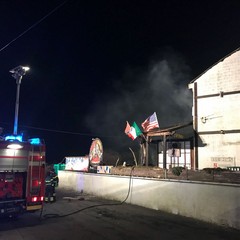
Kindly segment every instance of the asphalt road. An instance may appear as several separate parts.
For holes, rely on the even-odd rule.
[[[73,193],[66,193],[58,192],[58,199],[56,203],[50,204],[45,204],[42,213],[38,212],[31,214],[27,214],[20,216],[17,220],[7,219],[0,220],[0,239],[7,240],[65,240],[85,239],[90,240],[92,239],[97,240],[129,240],[152,239],[164,240],[168,239],[185,240],[191,239],[198,240],[217,240],[221,239],[232,240],[239,239],[240,231],[235,229],[223,228],[191,219],[137,206],[100,199],[93,196],[83,195],[77,196]],[[72,200],[65,199],[65,197],[73,197]]]

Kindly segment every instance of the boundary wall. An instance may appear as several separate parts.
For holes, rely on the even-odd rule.
[[[101,174],[88,173],[69,171],[60,171],[58,172],[59,182],[59,189],[72,190],[78,192],[82,192],[110,200],[123,201],[126,199],[126,203],[137,205],[148,208],[163,211],[188,217],[223,226],[240,229],[240,184],[227,184],[203,182],[167,180],[148,178],[135,177]]]

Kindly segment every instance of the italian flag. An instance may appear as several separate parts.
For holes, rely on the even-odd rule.
[[[125,129],[125,133],[131,138],[133,139],[131,140],[134,140],[143,133],[141,131],[140,129],[136,123],[135,121],[132,125],[131,127],[130,124],[129,125],[128,121]]]

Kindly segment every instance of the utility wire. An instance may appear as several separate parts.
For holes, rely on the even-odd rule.
[[[123,137],[121,136],[115,136],[117,135],[112,136],[108,135],[110,136],[105,135],[90,133],[85,133],[75,132],[60,130],[44,128],[36,127],[32,126],[20,125],[20,127],[25,128],[33,129],[43,131],[45,131],[59,133],[66,134],[77,135],[86,136],[90,136],[92,137],[97,135],[97,136],[106,138],[110,138]],[[10,125],[9,124],[9,123],[4,122],[0,122],[0,124]]]
[[[52,129],[43,128],[30,126],[24,126],[22,125],[21,127],[34,129],[39,130],[53,132],[67,134],[78,135],[89,136],[93,136],[93,134],[89,133],[85,133],[73,132],[60,130]]]
[[[36,127],[30,126],[21,126],[21,127],[34,129],[44,131],[54,132],[58,133],[69,134],[76,135],[89,136],[93,136],[98,135],[100,137],[110,138],[123,137],[121,136],[110,136],[98,134],[86,133],[73,132],[60,130],[49,129]]]
[[[29,31],[35,27],[40,23],[46,19],[48,17],[55,12],[67,2],[69,0],[66,0],[56,7],[46,15],[39,20],[24,31],[15,38],[12,40],[10,42],[0,49],[0,53],[2,51],[14,42],[25,34]]]

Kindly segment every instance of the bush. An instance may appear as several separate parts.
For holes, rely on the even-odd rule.
[[[219,167],[217,168],[205,168],[202,170],[209,174],[215,174],[213,173],[219,174],[226,169],[223,169]]]
[[[180,176],[182,172],[182,169],[183,171],[184,167],[177,166],[179,167],[173,167],[172,169],[172,173],[177,176]]]
[[[213,170],[213,168],[205,168],[202,170],[209,174],[211,174]]]

